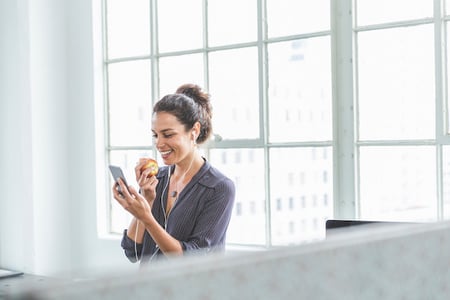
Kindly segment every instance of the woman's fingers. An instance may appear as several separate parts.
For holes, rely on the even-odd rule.
[[[148,185],[152,186],[158,183],[156,176],[148,176],[151,171],[150,169],[145,169],[147,170],[143,171],[141,175],[138,179],[138,183],[140,187],[144,187],[144,186]]]
[[[119,178],[118,183],[120,187],[120,192],[124,198],[132,197],[130,196],[132,195],[130,195],[128,186],[126,186],[124,182],[123,182],[121,178]]]
[[[144,192],[143,194],[147,194],[144,198],[134,187],[130,186],[126,186],[123,180],[119,178],[117,182],[113,185],[113,195],[117,202],[126,210],[139,220],[151,214],[151,206],[150,204],[153,200],[155,196],[155,190],[158,180],[153,176],[149,178],[144,179],[149,181],[146,185],[148,190],[150,191],[150,195]],[[144,180],[143,174],[140,179]]]
[[[137,199],[136,197],[138,194],[136,190],[131,186],[127,188],[126,186],[120,178],[119,181],[115,184],[113,189],[114,197],[119,203],[122,207],[134,215],[135,215],[135,209],[133,208]],[[120,187],[121,192],[118,191],[118,187]]]
[[[132,198],[137,199],[139,197],[139,193],[133,186],[129,186],[129,193]]]
[[[119,181],[115,187],[120,186],[121,188],[125,188],[123,194],[119,193],[116,189],[114,192],[114,197],[119,203],[123,208],[133,215],[136,219],[140,220],[150,213],[151,207],[145,199],[139,193],[134,187],[130,186],[126,189],[124,183]]]
[[[141,176],[143,172],[142,169],[142,167],[146,164],[147,160],[144,158],[140,158],[136,165],[135,170],[136,180],[138,180]]]
[[[125,208],[127,207],[127,203],[125,198],[123,194],[118,190],[119,186],[119,183],[116,182],[113,187],[113,196],[116,201],[118,201],[121,206]]]

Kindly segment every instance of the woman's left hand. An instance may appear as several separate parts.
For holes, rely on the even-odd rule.
[[[156,197],[156,187],[158,183],[158,180],[155,175],[149,177],[149,175],[152,171],[150,167],[142,171],[142,167],[147,163],[147,158],[141,158],[135,168],[135,173],[137,182],[140,188],[141,193],[147,200],[152,207],[154,201]]]

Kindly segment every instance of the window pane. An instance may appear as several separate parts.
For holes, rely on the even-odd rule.
[[[406,139],[435,138],[435,104],[434,71],[434,44],[433,27],[429,25],[409,27],[364,32],[358,33],[358,43],[359,107],[359,126],[360,139]]]
[[[268,46],[269,68],[269,138],[271,142],[317,141],[322,140],[332,140],[332,119],[330,41],[329,36],[271,44]]]
[[[357,23],[359,26],[372,24],[407,20],[430,17],[433,17],[433,1],[425,0],[394,0],[396,1],[388,0],[379,0],[375,1],[371,0],[357,0],[356,4],[357,10]]]
[[[253,0],[252,1],[248,0],[244,1],[238,0],[230,0],[226,1],[220,0],[208,0],[208,41],[210,46],[215,46],[236,43],[256,41],[257,37],[257,1]],[[231,18],[233,22],[229,22]]]
[[[258,81],[257,48],[243,48],[231,50],[214,52],[210,53],[210,84],[209,84],[212,97],[212,104],[215,112],[221,112],[214,114],[214,131],[219,134],[225,139],[253,139],[259,137],[259,116]]]
[[[437,217],[436,164],[435,146],[389,146],[384,147],[360,147],[360,182],[361,218],[366,219],[399,220],[411,221],[418,220],[433,220]]]
[[[108,52],[108,59],[112,58],[142,55],[150,55],[150,36],[149,13],[149,0],[135,0],[131,1],[113,0],[107,0],[107,30]]]
[[[272,244],[276,245],[297,244],[308,240],[321,239],[325,238],[325,221],[333,216],[333,193],[332,186],[333,182],[332,169],[332,147],[312,147],[310,148],[300,148],[270,149],[270,176],[271,210]]]
[[[227,233],[227,243],[236,243],[261,245],[265,245],[265,212],[264,165],[264,154],[262,149],[212,149],[210,152],[210,158],[212,165],[216,167],[230,178],[235,183],[236,189],[236,195],[233,213]]]
[[[148,60],[137,61],[118,63],[108,65],[109,78],[109,106],[110,128],[110,144],[113,146],[139,146],[150,145],[152,136],[151,131],[150,115],[151,113],[150,64]]]
[[[192,54],[190,55],[168,57],[162,57],[159,62],[160,96],[163,96],[170,93],[174,93],[179,86],[186,83],[194,83],[204,88],[204,81],[203,54]]]
[[[201,48],[203,44],[202,13],[202,0],[192,0],[188,1],[184,0],[165,0],[161,1],[158,1],[158,26],[159,52],[166,52]]]
[[[140,157],[153,157],[151,150],[145,151],[134,151],[128,150],[126,151],[111,151],[110,156],[110,164],[122,167],[123,172],[128,184],[136,188],[138,187],[135,176],[134,169]],[[123,230],[127,228],[132,218],[130,214],[123,209],[123,207],[118,204],[116,200],[112,198],[112,192],[111,195],[111,232],[114,233],[122,234]],[[114,184],[114,181],[111,175],[109,173],[109,185],[111,190]],[[162,165],[159,161],[158,163]]]
[[[442,164],[443,170],[443,199],[444,205],[443,214],[445,219],[450,219],[450,146],[444,146],[443,149],[443,160]]]
[[[330,29],[330,0],[316,0],[312,1],[302,0],[267,0],[267,12],[268,36],[271,37],[284,36],[321,31],[325,31]]]
[[[450,31],[449,24],[447,21],[445,24],[447,31],[446,29],[447,35],[447,62],[447,90],[449,89],[450,85],[450,76],[449,72],[450,68],[450,48],[449,44],[450,38]],[[447,91],[446,99],[447,103],[447,113],[446,118],[447,118],[446,122],[447,126],[447,134],[450,134],[450,106],[449,97],[450,93]]]

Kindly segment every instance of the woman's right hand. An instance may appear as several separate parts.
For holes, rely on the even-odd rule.
[[[113,196],[123,208],[129,212],[139,221],[145,222],[153,218],[151,211],[151,203],[140,194],[131,186],[127,187],[120,177],[119,180],[114,184],[113,189]],[[121,191],[119,193],[119,185]]]
[[[140,158],[138,163],[135,168],[136,180],[140,188],[141,193],[148,202],[152,207],[153,202],[156,197],[156,186],[158,182],[156,176],[152,176],[148,177],[152,170],[149,168],[142,170],[142,168],[147,162],[147,158]]]

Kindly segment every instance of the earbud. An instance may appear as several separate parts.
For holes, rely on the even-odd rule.
[[[197,138],[195,132],[192,132],[192,136],[194,145],[198,144],[197,143],[196,140]]]

